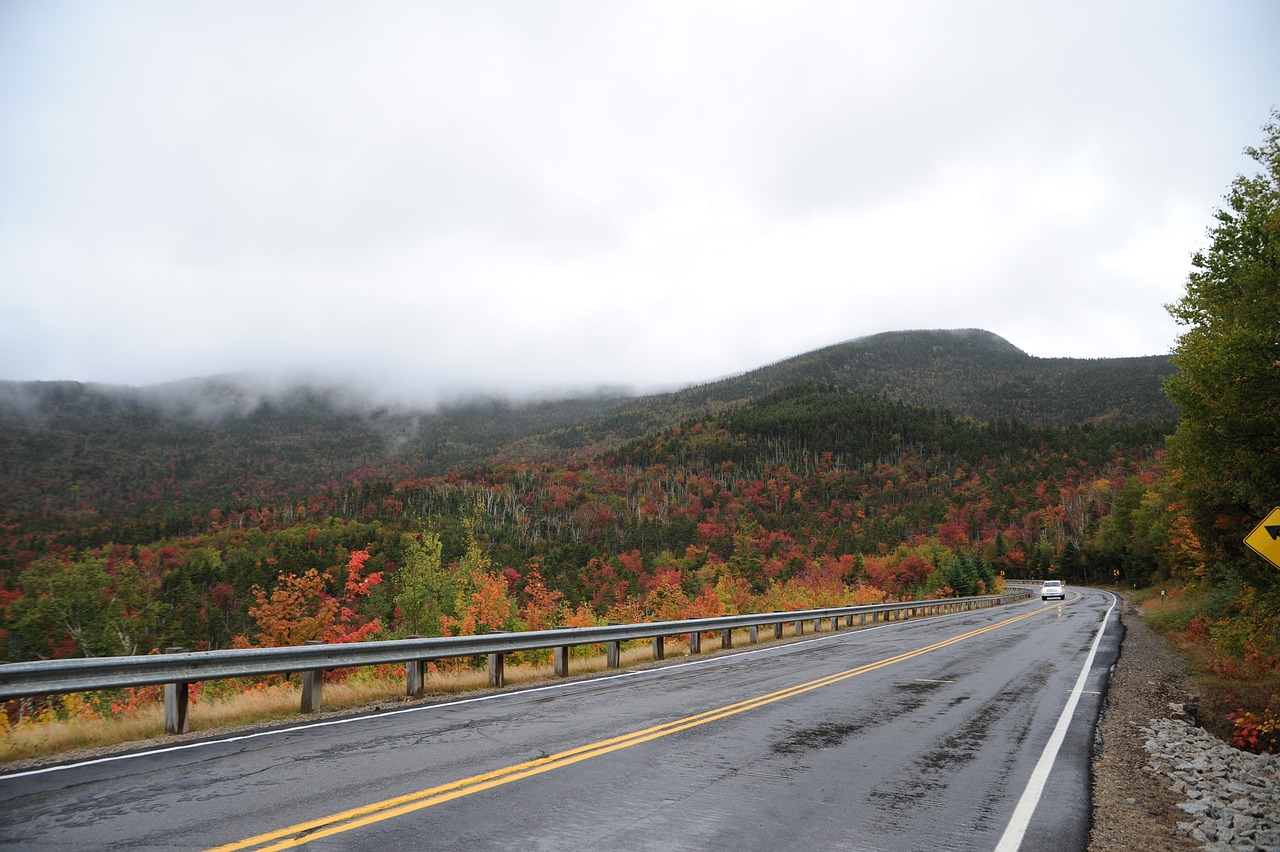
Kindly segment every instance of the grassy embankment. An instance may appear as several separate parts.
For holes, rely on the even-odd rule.
[[[1253,713],[1261,742],[1250,750],[1275,751],[1280,739],[1280,670],[1274,633],[1275,614],[1242,612],[1236,594],[1220,590],[1178,587],[1173,584],[1126,592],[1141,609],[1146,623],[1166,640],[1186,661],[1191,674],[1191,687],[1199,705],[1197,719],[1209,732],[1229,743],[1244,733],[1232,717],[1243,712]]]

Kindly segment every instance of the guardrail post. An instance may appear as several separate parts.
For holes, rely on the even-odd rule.
[[[726,628],[721,631],[721,649],[728,649],[732,647],[732,629]]]
[[[759,640],[759,629],[758,625],[751,625],[749,628],[749,644],[758,644]]]
[[[490,687],[499,688],[504,687],[504,656],[501,652],[488,653],[488,678]]]
[[[567,677],[569,674],[569,646],[558,646],[553,649],[554,673],[556,677]]]
[[[189,720],[188,716],[189,700],[189,683],[181,682],[164,684],[164,701],[165,733],[170,734],[189,733]],[[165,654],[182,653],[187,649],[180,647],[165,648]]]
[[[505,677],[504,655],[500,652],[492,652],[487,655],[488,661],[488,678],[490,687],[499,688],[504,687]],[[502,630],[486,630],[484,635],[497,634],[503,634],[509,632]]]
[[[621,664],[620,659],[620,640],[608,641],[606,648],[607,650],[607,667],[613,669],[619,668]]]
[[[795,625],[795,636],[804,636],[804,624],[802,620],[798,620],[794,623]]]
[[[302,672],[301,713],[315,713],[320,709],[322,699],[323,669],[316,669]],[[324,645],[324,641],[314,640],[308,640],[306,645]]]
[[[774,634],[776,639],[780,640],[783,636],[784,626],[783,622],[779,621],[774,624]]]
[[[425,693],[426,660],[414,660],[406,662],[406,696],[416,698],[423,698]],[[419,635],[411,635],[411,639],[424,638]]]
[[[426,661],[420,660],[406,662],[406,695],[415,698],[422,698],[425,694],[425,683]]]
[[[701,653],[701,633],[697,631],[694,631],[689,633],[690,654],[697,654]]]
[[[654,636],[651,641],[654,660],[659,661],[665,659],[665,637],[661,636]]]

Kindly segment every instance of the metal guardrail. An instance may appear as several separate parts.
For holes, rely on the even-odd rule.
[[[609,668],[619,667],[621,642],[651,639],[655,659],[663,659],[665,637],[688,634],[691,653],[700,653],[702,633],[721,632],[722,647],[731,647],[733,630],[748,628],[754,644],[759,627],[774,626],[776,639],[782,636],[784,623],[795,623],[797,634],[803,634],[806,622],[818,633],[824,620],[836,631],[842,618],[849,627],[870,623],[998,606],[1030,597],[1028,592],[990,596],[942,599],[643,623],[509,633],[297,646],[188,652],[176,648],[159,655],[62,659],[0,665],[0,701],[45,695],[165,684],[166,730],[172,733],[187,731],[187,686],[198,681],[298,672],[303,674],[302,713],[319,710],[323,672],[328,669],[406,663],[407,695],[422,696],[425,665],[430,661],[488,655],[490,686],[503,686],[503,655],[524,651],[553,649],[555,675],[567,677],[570,647],[605,643]]]

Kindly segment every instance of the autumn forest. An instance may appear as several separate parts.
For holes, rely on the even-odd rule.
[[[917,332],[872,338],[686,392],[651,398],[603,395],[558,405],[485,402],[432,413],[350,408],[315,388],[266,401],[247,402],[228,379],[201,408],[68,383],[11,387],[4,417],[3,641],[7,660],[138,653],[174,646],[194,649],[526,629],[995,592],[1006,578],[1061,577],[1068,582],[1144,584],[1188,566],[1184,519],[1158,499],[1163,443],[1173,424],[1159,404],[1164,358],[1038,364],[991,334]],[[1030,420],[976,418],[993,396],[1022,397]],[[881,387],[853,390],[830,365],[866,379],[855,359],[876,363]],[[917,388],[948,388],[956,410],[910,403],[901,397],[929,398]],[[1073,423],[1070,398],[1107,407]]]

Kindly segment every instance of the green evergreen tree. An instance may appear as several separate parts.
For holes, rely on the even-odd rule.
[[[1063,581],[1075,583],[1089,582],[1083,555],[1079,546],[1075,540],[1068,540],[1064,545],[1060,559],[1060,571]]]
[[[1280,584],[1280,574],[1246,553],[1241,539],[1280,499],[1280,110],[1275,110],[1266,126],[1263,145],[1245,150],[1262,168],[1256,176],[1237,176],[1209,234],[1211,246],[1194,256],[1184,297],[1167,308],[1178,323],[1186,327],[1174,351],[1178,373],[1166,381],[1166,392],[1181,410],[1181,418],[1169,445],[1173,468],[1180,473],[1180,486],[1212,568],[1234,575],[1241,572],[1272,588]]]

